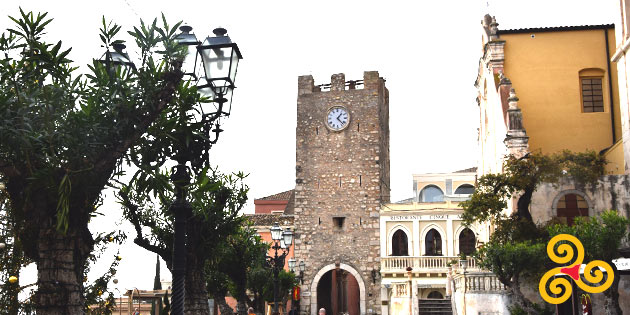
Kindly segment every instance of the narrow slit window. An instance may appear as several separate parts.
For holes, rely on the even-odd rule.
[[[319,129],[320,128],[316,127],[316,135],[320,134],[319,133]]]
[[[604,112],[603,91],[602,77],[596,78],[581,78],[582,102],[583,108],[583,112],[587,113],[594,112]]]
[[[359,185],[362,186],[362,175],[359,175]]]

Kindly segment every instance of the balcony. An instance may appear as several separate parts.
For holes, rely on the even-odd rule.
[[[507,287],[498,280],[497,276],[489,272],[472,272],[465,274],[459,274],[454,276],[455,288],[456,292],[472,293],[489,292],[501,293],[507,291]]]
[[[397,256],[393,257],[381,257],[381,273],[406,273],[406,267],[412,267],[414,273],[419,272],[429,272],[446,273],[448,269],[447,263],[454,260],[458,262],[453,265],[453,269],[458,269],[459,265],[459,257],[455,256],[423,256],[419,257],[401,256]],[[468,256],[468,266],[467,270],[478,270],[475,260]]]

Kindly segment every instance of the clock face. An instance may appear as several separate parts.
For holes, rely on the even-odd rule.
[[[328,113],[326,119],[326,124],[331,130],[338,131],[342,130],[348,126],[350,118],[348,111],[344,107],[340,106],[334,106],[328,110]]]

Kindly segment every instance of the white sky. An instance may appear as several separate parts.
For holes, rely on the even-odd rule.
[[[362,79],[363,70],[376,70],[383,77],[390,92],[391,170],[392,202],[412,196],[412,174],[456,171],[476,165],[478,113],[473,85],[482,48],[480,22],[484,13],[496,14],[500,29],[550,26],[614,23],[618,15],[619,2],[615,0],[583,1],[574,0],[436,1],[254,1],[174,1],[120,0],[98,1],[0,1],[0,31],[12,25],[6,15],[19,16],[18,6],[27,11],[46,12],[55,19],[48,27],[49,41],[63,40],[63,47],[74,47],[69,57],[82,67],[103,53],[98,35],[102,15],[122,26],[121,38],[130,40],[126,32],[139,24],[140,17],[149,22],[163,11],[171,23],[182,20],[194,27],[193,31],[200,39],[210,34],[214,27],[225,27],[233,41],[238,44],[244,58],[239,65],[232,114],[223,127],[225,131],[211,152],[211,162],[225,172],[243,171],[250,174],[246,182],[250,188],[250,201],[245,212],[253,212],[253,199],[294,188],[297,79],[298,75],[313,74],[316,84],[329,83],[331,74],[346,73],[346,79]],[[123,257],[117,276],[120,280],[120,288],[150,289],[153,283],[155,255],[132,244],[134,233],[129,233],[130,243],[120,249]],[[110,200],[103,211],[109,216],[96,221],[91,227],[94,232],[112,229],[122,211]],[[28,271],[21,278],[22,285],[35,281],[34,272]],[[129,40],[128,51],[133,52],[135,45]],[[161,276],[169,278],[164,264]]]

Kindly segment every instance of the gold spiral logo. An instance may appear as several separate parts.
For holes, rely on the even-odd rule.
[[[590,293],[600,293],[609,288],[614,279],[614,275],[612,267],[606,262],[599,260],[592,261],[586,264],[583,271],[583,277],[586,282],[583,281],[579,271],[584,258],[584,248],[582,244],[576,237],[566,234],[561,234],[552,238],[547,245],[547,255],[553,262],[566,265],[563,267],[556,267],[546,272],[542,277],[539,283],[539,292],[542,298],[547,302],[553,304],[560,304],[571,298],[573,287],[569,279],[573,279],[577,286],[583,290]],[[560,277],[553,277],[562,274],[570,276],[570,278]],[[600,270],[604,269],[606,275]],[[551,296],[551,292],[555,297]]]

